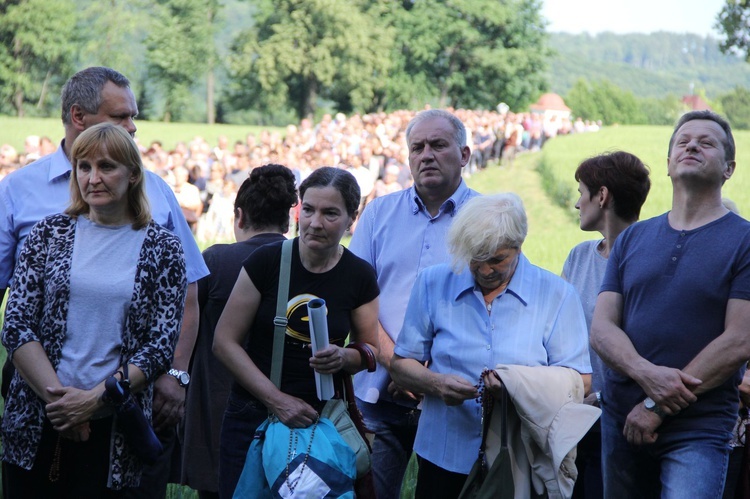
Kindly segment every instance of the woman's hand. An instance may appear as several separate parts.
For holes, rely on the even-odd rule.
[[[496,371],[491,370],[485,374],[484,379],[485,389],[488,390],[491,395],[496,398],[502,396],[502,382],[499,377]]]
[[[47,389],[48,393],[54,397],[58,397],[57,400],[46,405],[47,416],[52,424],[54,429],[61,432],[69,430],[88,421],[102,404],[100,400],[100,394],[93,390],[83,390],[71,387],[67,387],[53,388],[51,387]]]
[[[307,427],[314,423],[320,416],[314,408],[302,400],[298,398],[279,392],[278,399],[274,403],[269,406],[270,411],[283,423],[290,428],[302,428]]]
[[[319,350],[310,360],[309,366],[321,374],[333,374],[338,372],[347,367],[348,363],[347,356],[356,356],[359,360],[360,354],[355,350],[342,348],[335,345],[328,345],[326,348]]]
[[[62,437],[75,442],[83,442],[88,441],[91,432],[89,423],[87,422],[82,424],[65,431],[59,432]]]

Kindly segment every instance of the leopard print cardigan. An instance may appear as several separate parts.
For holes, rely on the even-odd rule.
[[[148,383],[146,389],[136,395],[147,419],[151,420],[154,379],[170,368],[181,325],[187,282],[183,251],[178,238],[166,229],[152,221],[146,228],[146,234],[138,260],[133,293],[122,334],[121,363],[128,362],[137,366],[145,375]],[[66,215],[53,215],[42,220],[31,231],[20,255],[6,309],[2,340],[11,358],[15,350],[28,342],[37,341],[41,343],[53,367],[57,370],[66,333],[66,322],[70,292],[70,273],[76,226],[76,220]],[[45,416],[44,403],[17,372],[12,379],[2,423],[3,460],[29,470],[34,463]],[[132,451],[115,421],[110,457],[109,487],[116,490],[138,485],[142,465]]]

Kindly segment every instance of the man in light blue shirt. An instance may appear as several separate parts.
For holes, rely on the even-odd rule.
[[[379,366],[374,373],[359,373],[354,377],[355,393],[368,427],[376,433],[373,449],[373,467],[377,496],[382,499],[399,497],[402,479],[412,450],[418,417],[418,396],[400,388],[392,382],[388,372],[394,344],[400,332],[410,292],[418,274],[423,268],[449,261],[445,236],[455,214],[466,201],[477,194],[463,183],[461,174],[472,153],[466,143],[466,129],[458,118],[444,110],[428,110],[417,114],[407,126],[406,137],[409,154],[409,162],[414,184],[411,188],[376,199],[368,204],[361,216],[349,249],[372,265],[376,271],[381,292],[379,318],[380,341]]]
[[[10,283],[17,258],[28,234],[34,224],[46,216],[63,212],[70,202],[69,180],[71,169],[68,154],[75,140],[86,128],[102,122],[110,122],[121,126],[133,136],[137,130],[134,120],[138,113],[136,102],[127,77],[107,67],[91,67],[76,73],[66,83],[62,92],[62,119],[65,130],[65,137],[57,151],[9,175],[0,182],[0,288],[4,294]],[[185,386],[183,373],[187,371],[198,328],[197,281],[209,273],[199,249],[170,187],[156,174],[146,171],[146,190],[154,220],[175,233],[181,240],[185,255],[189,285],[182,327],[171,371],[157,379],[155,386],[153,422],[156,429],[174,434],[176,424],[181,418],[184,411]],[[165,497],[167,474],[163,470],[156,473],[163,476],[163,487],[150,487],[155,497]],[[8,369],[4,369],[3,384],[9,383]]]

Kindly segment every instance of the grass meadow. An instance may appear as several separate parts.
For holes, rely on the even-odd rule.
[[[559,183],[557,187],[567,190],[572,194],[567,203],[571,207],[577,198],[577,185],[573,175],[577,166],[583,159],[604,152],[620,149],[637,155],[651,170],[652,187],[641,214],[642,219],[649,218],[669,210],[671,205],[671,184],[667,175],[667,152],[669,139],[672,131],[671,127],[641,126],[608,127],[596,133],[560,137],[548,143],[541,154],[540,164],[542,169],[547,169]],[[743,214],[750,213],[750,148],[742,146],[750,142],[750,131],[736,131],[734,135],[737,152],[736,156],[737,168],[733,176],[724,186],[724,196],[734,200]]]
[[[559,274],[566,256],[572,247],[582,241],[599,237],[599,234],[581,232],[578,227],[578,217],[574,205],[578,195],[574,172],[577,166],[583,159],[604,152],[622,149],[639,156],[651,169],[652,188],[642,212],[642,218],[649,218],[669,210],[671,202],[671,186],[666,173],[667,146],[671,131],[671,127],[633,126],[603,128],[600,132],[559,137],[547,143],[542,152],[521,154],[512,166],[499,167],[496,163],[469,178],[466,182],[473,188],[484,194],[513,191],[523,199],[529,220],[529,233],[522,250],[533,263]],[[257,134],[261,127],[138,122],[138,136],[142,144],[148,144],[152,140],[161,140],[165,149],[170,149],[179,141],[187,141],[198,135],[203,136],[212,146],[219,135],[227,135],[231,141],[242,140],[249,131]],[[59,120],[49,119],[20,119],[0,117],[0,143],[9,143],[21,150],[25,136],[31,134],[46,135],[57,141],[63,135]],[[725,195],[737,203],[742,213],[750,213],[750,150],[742,145],[750,143],[750,132],[737,132],[734,137],[738,147],[737,163],[738,167],[734,176],[725,186]],[[185,487],[170,486],[168,498],[197,498],[197,493]],[[413,485],[416,479],[415,467],[411,466],[408,472],[402,498],[413,498]],[[0,348],[0,362],[5,358],[5,351]]]

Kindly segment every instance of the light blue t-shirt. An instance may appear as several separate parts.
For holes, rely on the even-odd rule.
[[[77,220],[70,274],[70,297],[67,321],[67,329],[57,373],[62,385],[85,389],[92,388],[119,368],[120,350],[126,317],[133,298],[136,269],[147,228],[133,230],[131,225],[107,226],[94,223],[84,216],[79,216]]]
[[[579,298],[574,288],[561,278],[530,263],[521,253],[516,270],[506,290],[493,300],[490,313],[486,308],[483,296],[468,268],[460,274],[453,273],[450,266],[445,264],[429,268],[420,273],[412,291],[402,329],[395,347],[395,353],[402,357],[429,362],[429,369],[437,373],[458,375],[475,384],[484,370],[502,364],[569,367],[583,374],[591,373],[586,325]],[[456,473],[468,474],[476,458],[481,440],[481,406],[473,398],[458,406],[448,406],[438,397],[425,395],[414,447],[418,455],[443,468]]]
[[[565,262],[563,269],[563,277],[574,286],[578,293],[582,303],[587,325],[587,329],[590,333],[595,306],[607,266],[607,259],[603,257],[597,249],[602,239],[582,242],[572,249]],[[602,360],[594,350],[590,348],[590,353],[592,368],[592,391],[601,391],[602,380],[604,365]]]
[[[354,254],[368,262],[375,268],[380,289],[379,320],[386,332],[395,342],[401,329],[410,292],[419,272],[423,269],[433,265],[449,262],[451,258],[447,248],[446,235],[456,213],[470,199],[478,194],[462,182],[450,198],[444,202],[436,216],[432,217],[423,205],[414,187],[378,198],[367,205],[360,219],[349,247]],[[379,400],[393,400],[386,390],[391,378],[382,367],[371,373],[362,371],[354,376],[355,395],[364,402],[375,403]]]
[[[46,216],[61,213],[67,208],[70,202],[70,174],[72,167],[61,145],[55,153],[46,156],[12,173],[0,181],[0,290],[9,287],[15,265],[26,238],[32,227]],[[145,186],[152,217],[155,221],[178,236],[182,244],[186,262],[188,282],[195,282],[209,273],[193,235],[185,220],[180,207],[170,187],[157,175],[149,171],[145,171]]]

